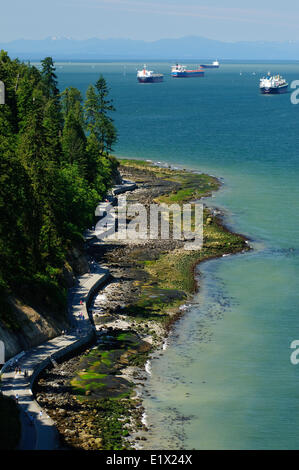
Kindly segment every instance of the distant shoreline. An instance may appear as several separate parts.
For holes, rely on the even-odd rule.
[[[96,60],[113,61],[117,60],[128,61],[164,61],[171,60],[196,61],[201,60],[208,61],[217,59],[223,62],[235,62],[254,61],[265,62],[270,60],[275,61],[296,61],[298,56],[298,41],[269,41],[258,40],[230,42],[202,37],[196,35],[182,36],[184,37],[147,40],[140,39],[116,38],[103,39],[95,37],[82,40],[57,36],[40,39],[18,39],[0,42],[0,49],[8,50],[9,54],[22,60],[39,60],[47,56],[51,56],[56,60],[73,60],[92,61]],[[201,50],[202,57],[198,55]]]

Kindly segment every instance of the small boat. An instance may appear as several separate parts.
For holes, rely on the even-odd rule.
[[[152,71],[147,69],[146,65],[144,65],[143,69],[138,71],[137,72],[137,78],[138,82],[143,83],[153,83],[162,82],[164,77],[164,75],[159,73],[155,73]]]

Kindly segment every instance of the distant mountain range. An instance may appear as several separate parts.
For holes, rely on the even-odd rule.
[[[29,40],[21,39],[5,43],[0,43],[0,49],[6,50],[11,57],[17,57],[22,60],[39,60],[47,56],[51,56],[56,60],[159,60],[207,60],[215,59],[224,60],[299,60],[299,42],[266,42],[262,41],[250,42],[223,42],[196,36],[190,36],[177,39],[163,39],[151,42],[139,40],[121,39],[103,39],[93,38],[85,40],[79,40],[64,38],[48,38],[41,40]]]

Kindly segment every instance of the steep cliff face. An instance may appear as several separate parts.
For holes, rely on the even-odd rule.
[[[7,300],[11,310],[11,320],[9,326],[0,320],[0,340],[4,342],[5,348],[5,361],[22,351],[27,350],[40,344],[61,334],[61,332],[69,327],[67,312],[67,306],[65,306],[65,311],[58,314],[54,306],[52,311],[40,304],[32,306],[21,300],[17,297],[12,296]],[[83,250],[83,247],[74,247],[68,252],[67,261],[63,269],[60,282],[66,288],[70,288],[74,283],[77,275],[85,274],[89,269],[88,260]]]
[[[0,324],[0,337],[5,346],[5,360],[6,360],[24,350],[31,348],[60,334],[62,328],[67,326],[66,319],[58,325],[57,321],[53,320],[47,315],[27,305],[22,304],[17,298],[11,298],[10,301],[11,307],[17,323],[17,328],[12,330]]]
[[[71,287],[74,283],[76,276],[81,275],[89,271],[88,259],[84,251],[84,247],[82,246],[80,247],[74,247],[69,251],[67,259],[67,264],[65,265],[64,280],[67,284],[67,287]],[[66,273],[67,270],[67,275]]]

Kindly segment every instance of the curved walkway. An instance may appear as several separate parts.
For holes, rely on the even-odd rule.
[[[22,434],[19,449],[51,450],[58,448],[58,433],[54,422],[42,409],[34,399],[32,389],[35,380],[42,370],[51,363],[55,364],[56,360],[77,349],[91,341],[95,334],[95,330],[89,318],[88,311],[88,303],[93,295],[108,279],[110,275],[109,270],[92,263],[91,272],[78,277],[75,286],[69,290],[68,301],[68,309],[72,331],[48,341],[26,352],[17,360],[17,366],[21,368],[22,374],[15,373],[16,363],[13,367],[10,360],[2,367],[2,391],[5,395],[17,398],[21,411]],[[121,185],[115,186],[112,190],[112,195],[134,190],[137,186],[132,182],[126,181]],[[89,231],[85,237],[87,241],[95,236],[95,232]],[[100,203],[101,209],[110,203]],[[23,376],[26,369],[28,376]]]

